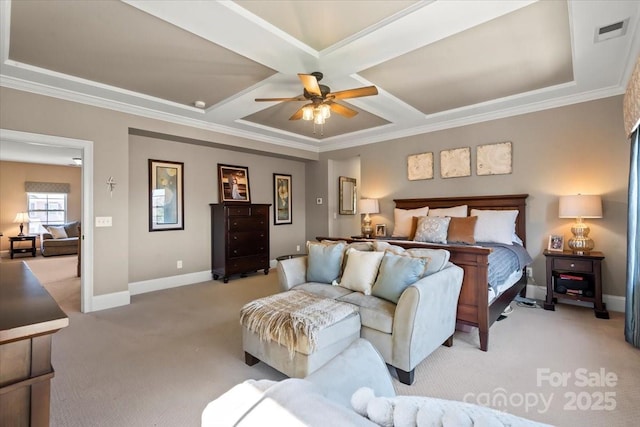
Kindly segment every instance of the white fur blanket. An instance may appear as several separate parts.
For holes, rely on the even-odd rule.
[[[255,300],[243,306],[240,312],[240,323],[249,330],[259,335],[260,340],[275,341],[288,348],[290,358],[293,358],[299,340],[302,335],[306,336],[311,350],[315,350],[317,333],[321,330],[332,325],[358,311],[357,306],[351,304],[317,296],[311,293],[301,290],[292,290]]]

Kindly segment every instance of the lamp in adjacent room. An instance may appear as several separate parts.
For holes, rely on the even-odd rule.
[[[362,224],[362,230],[361,228],[362,235],[366,238],[370,238],[373,232],[371,221],[369,214],[375,214],[379,213],[379,204],[377,199],[360,199],[358,206],[359,212],[365,214]]]
[[[576,218],[576,223],[572,225],[571,230],[573,236],[568,243],[569,248],[575,253],[580,254],[589,253],[594,247],[594,241],[588,237],[590,229],[583,221],[584,218],[602,218],[602,204],[601,197],[597,195],[577,195],[561,196],[559,202],[559,218]]]
[[[19,225],[20,231],[18,235],[20,237],[24,236],[23,230],[24,224],[25,223],[29,223],[29,216],[27,212],[19,212],[20,213],[17,213],[15,219],[14,217],[13,223],[18,223]]]

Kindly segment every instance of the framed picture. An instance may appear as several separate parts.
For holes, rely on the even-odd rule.
[[[149,167],[149,231],[157,231],[180,230],[184,230],[184,206],[183,183],[183,163],[149,159],[148,163]]]
[[[375,229],[375,237],[386,237],[386,224],[376,224]]]
[[[432,152],[409,155],[407,161],[407,176],[409,181],[419,180],[433,179],[433,152]]]
[[[247,167],[218,164],[219,196],[220,202],[243,202],[250,203],[250,190],[248,169]]]
[[[275,209],[274,210],[274,225],[292,224],[292,203],[291,198],[292,192],[292,179],[291,175],[274,173],[273,176],[273,188],[274,192],[273,197]]]
[[[560,235],[550,235],[549,238],[548,244],[548,248],[546,248],[550,251],[553,251],[562,252],[564,248],[564,236]]]
[[[478,176],[487,175],[512,174],[512,142],[504,142],[502,143],[491,144],[478,146],[476,150],[477,154],[476,159],[476,172]]]
[[[441,177],[444,178],[465,177],[471,175],[470,152],[470,147],[461,148],[440,151],[440,169]]]

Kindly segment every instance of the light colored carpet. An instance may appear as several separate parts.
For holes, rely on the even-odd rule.
[[[52,356],[57,375],[52,382],[51,426],[199,426],[201,412],[207,403],[241,381],[251,378],[283,379],[283,375],[262,363],[250,367],[244,364],[238,315],[240,307],[250,300],[277,292],[277,276],[273,270],[268,276],[258,274],[242,279],[231,279],[228,284],[209,282],[135,296],[129,306],[87,314],[70,312],[70,326],[54,335]],[[540,421],[564,426],[633,426],[640,415],[640,351],[623,341],[623,315],[613,312],[610,320],[595,319],[592,310],[559,304],[555,312],[516,306],[508,318],[492,326],[489,352],[479,351],[477,333],[456,332],[453,348],[441,347],[417,367],[415,385],[405,386],[394,380],[398,394],[423,395],[491,404],[499,409]],[[599,377],[601,370],[617,377],[616,385],[593,384],[581,387],[575,369]],[[548,381],[538,382],[538,370],[546,370],[554,377],[563,373],[570,375],[565,384],[551,386]]]
[[[64,256],[24,258],[19,261],[25,261],[34,274],[45,288],[56,301],[65,313],[80,312],[80,292],[81,280],[77,275],[77,255]],[[12,261],[16,261],[15,257]]]

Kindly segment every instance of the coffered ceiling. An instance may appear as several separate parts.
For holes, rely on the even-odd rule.
[[[286,146],[317,152],[370,143],[621,94],[640,49],[639,19],[640,1],[452,1],[321,1],[151,1],[1,0],[1,85]],[[333,114],[321,129],[306,121],[288,118],[306,102],[255,102],[254,98],[297,97],[304,91],[296,73],[323,72],[323,81],[333,92],[375,84],[379,95],[338,101],[359,113],[352,119]],[[598,36],[600,28],[621,22],[623,27]],[[194,107],[195,101],[204,101],[204,109]]]

